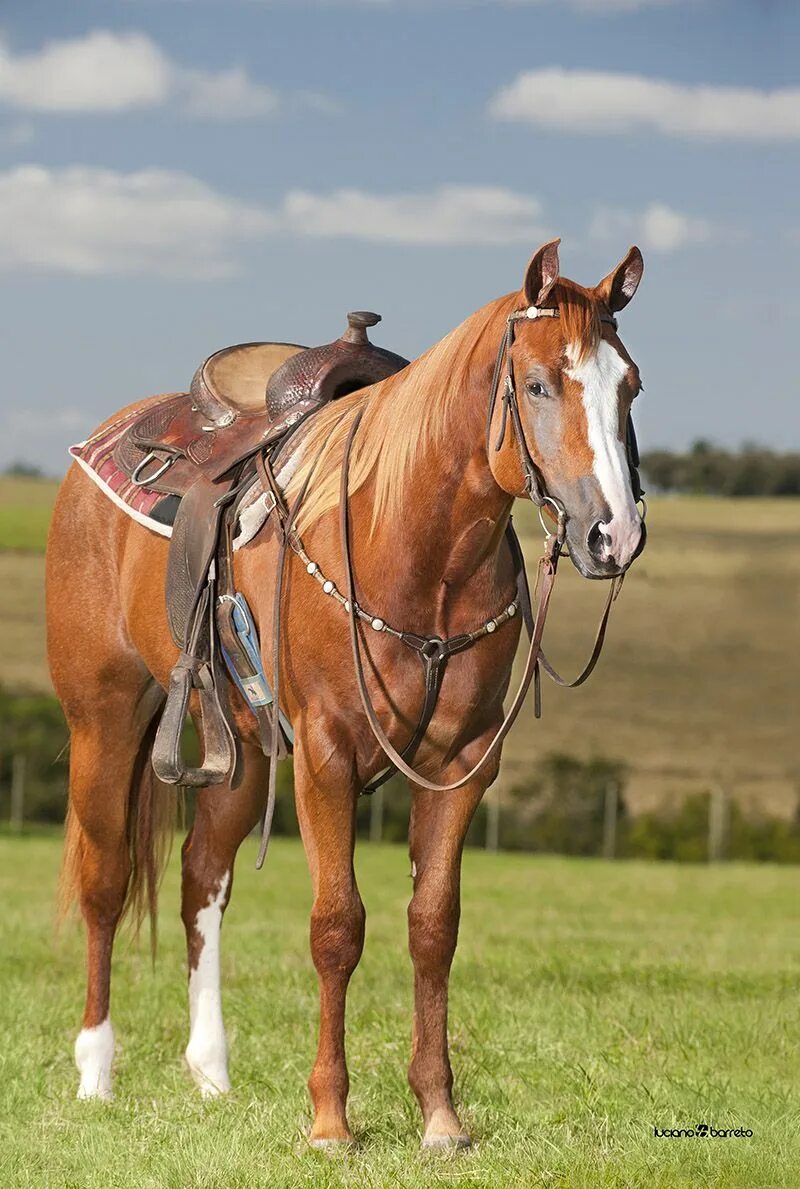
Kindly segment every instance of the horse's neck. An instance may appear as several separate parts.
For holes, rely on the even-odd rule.
[[[371,569],[385,591],[388,587],[403,605],[417,604],[421,607],[442,606],[462,598],[496,601],[495,578],[497,559],[512,500],[497,484],[489,467],[484,443],[486,395],[489,381],[481,373],[475,380],[476,391],[455,433],[440,448],[427,450],[413,467],[401,513],[394,521],[380,524],[367,546]]]

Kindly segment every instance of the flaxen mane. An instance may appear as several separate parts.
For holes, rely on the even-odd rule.
[[[519,301],[518,293],[498,299],[475,313],[402,372],[370,388],[334,401],[316,413],[303,445],[302,460],[286,486],[289,504],[297,497],[313,465],[313,475],[296,525],[300,535],[338,505],[342,455],[354,415],[361,409],[365,410],[351,460],[349,491],[355,494],[374,474],[375,492],[371,527],[401,514],[403,497],[412,468],[428,450],[437,449],[464,415],[469,380],[482,366],[489,367],[501,339],[505,318]],[[575,344],[578,359],[586,358],[595,349],[600,337],[599,307],[595,295],[566,278],[559,278],[550,298],[560,309],[560,328],[567,342]]]
[[[303,446],[303,460],[286,487],[290,505],[314,465],[312,480],[297,524],[300,534],[338,505],[341,467],[344,445],[354,417],[360,408],[365,411],[351,459],[349,491],[358,491],[374,473],[375,483],[372,529],[382,520],[400,515],[403,495],[412,468],[428,450],[437,448],[454,430],[457,419],[463,417],[468,385],[478,354],[488,362],[501,336],[500,312],[511,308],[512,298],[506,297],[483,307],[402,372],[374,386],[331,403],[316,414]]]

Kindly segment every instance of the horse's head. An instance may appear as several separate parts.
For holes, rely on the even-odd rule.
[[[645,547],[645,526],[637,508],[629,420],[632,401],[641,388],[639,371],[618,336],[614,315],[630,302],[644,272],[640,249],[632,247],[622,262],[594,288],[584,288],[559,275],[558,239],[539,248],[529,264],[518,304],[521,312],[514,321],[510,360],[520,422],[515,426],[502,402],[505,372],[501,372],[499,396],[490,428],[489,458],[496,479],[507,492],[521,496],[519,460],[514,447],[528,453],[542,482],[543,493],[559,502],[566,513],[566,537],[573,562],[585,578],[610,578],[624,571]],[[524,442],[514,442],[521,429]]]

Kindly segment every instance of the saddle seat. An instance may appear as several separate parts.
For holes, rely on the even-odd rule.
[[[404,367],[408,361],[369,342],[365,329],[381,320],[378,314],[360,311],[348,314],[348,328],[340,338],[322,347],[306,348],[294,343],[253,342],[227,347],[209,356],[196,371],[188,393],[174,394],[142,408],[119,441],[113,459],[134,485],[164,495],[183,497],[200,476],[216,484],[247,458],[275,443],[303,418],[331,400],[379,381]]]
[[[192,380],[190,392],[193,402],[215,425],[224,427],[240,417],[264,417],[266,412],[265,395],[268,381],[281,365],[305,348],[296,344],[264,342],[254,342],[227,347],[211,355],[198,368]]]

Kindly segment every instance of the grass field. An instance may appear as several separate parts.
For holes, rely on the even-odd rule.
[[[44,551],[52,507],[59,484],[53,480],[30,479],[0,476],[0,550],[13,550],[36,553]]]
[[[404,939],[409,863],[401,848],[361,846],[357,867],[368,914],[366,952],[351,989],[348,1031],[355,1150],[331,1157],[309,1150],[302,1139],[310,1118],[304,1083],[314,1057],[317,989],[307,947],[308,880],[299,844],[277,839],[262,874],[253,871],[254,844],[243,848],[223,945],[224,992],[235,1090],[228,1100],[201,1104],[181,1063],[187,1017],[176,864],[169,871],[162,897],[161,942],[154,971],[144,941],[137,949],[124,937],[114,962],[113,1016],[117,1033],[116,1100],[110,1105],[77,1103],[71,1049],[83,1004],[83,938],[71,926],[54,942],[51,911],[59,851],[56,835],[0,841],[0,1017],[4,1039],[0,1056],[0,1183],[6,1188],[236,1189],[247,1186],[453,1186],[668,1187],[731,1186],[760,1189],[797,1186],[800,1161],[798,1061],[800,943],[795,872],[764,866],[675,867],[467,853],[461,940],[452,982],[451,1032],[457,1096],[476,1142],[471,1152],[439,1158],[419,1152],[419,1118],[405,1080],[410,1024],[410,965]],[[655,1138],[653,1128],[692,1127],[700,1121],[719,1128],[749,1127],[753,1138]]]
[[[505,745],[503,777],[508,784],[525,777],[542,751],[562,750],[584,758],[599,754],[629,762],[632,772],[626,796],[635,808],[649,808],[722,781],[742,802],[788,815],[796,805],[800,769],[795,741],[800,695],[800,669],[786,661],[800,649],[797,591],[800,580],[800,500],[732,500],[680,497],[651,500],[649,545],[629,576],[614,615],[604,656],[590,683],[576,691],[563,691],[546,684],[544,720],[537,724],[525,713]],[[8,686],[49,687],[44,648],[43,556],[44,529],[56,488],[54,483],[0,479],[0,681]],[[561,568],[546,639],[549,654],[567,671],[577,671],[589,650],[603,593],[599,584],[584,582],[566,562]],[[542,538],[531,508],[518,505],[516,514],[529,559],[536,561]]]

